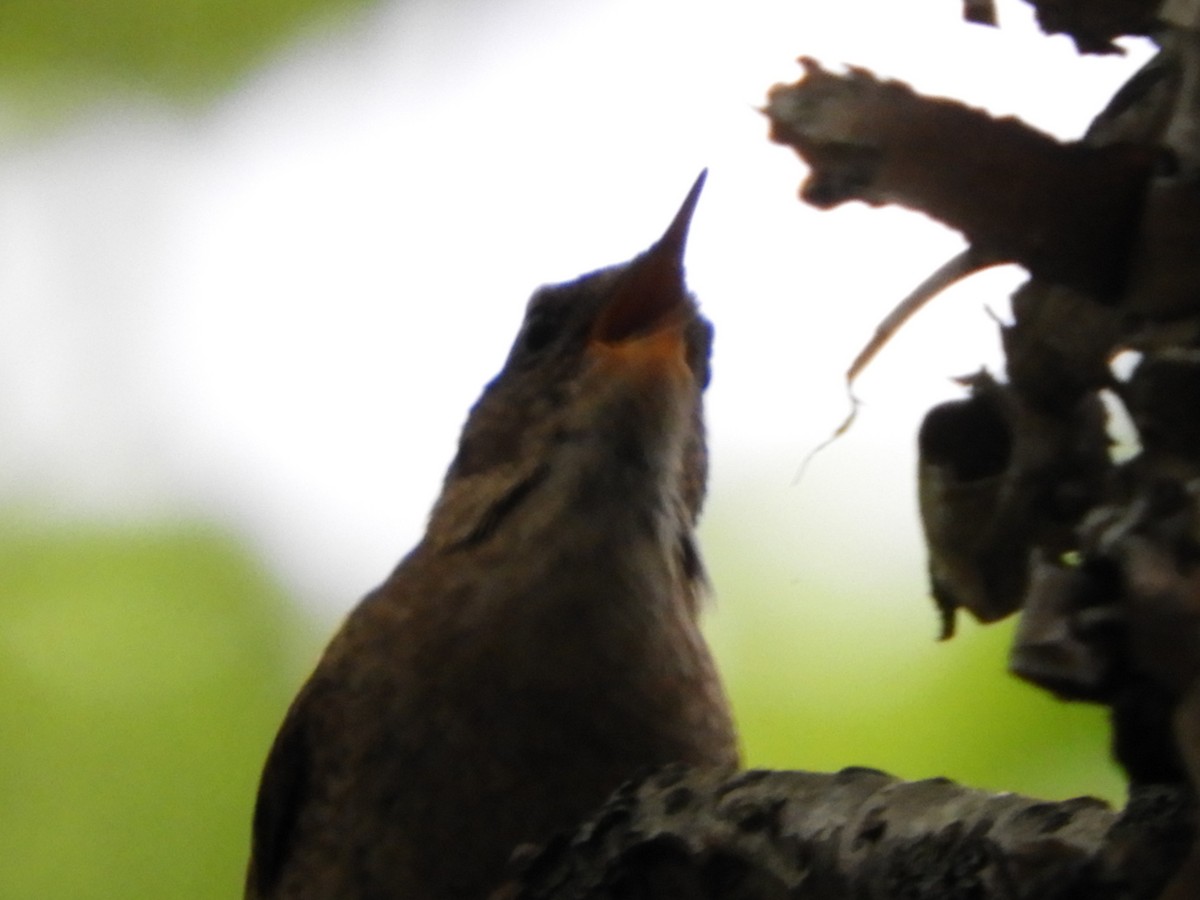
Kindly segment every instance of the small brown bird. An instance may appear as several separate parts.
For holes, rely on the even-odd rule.
[[[266,762],[254,817],[246,898],[422,898],[483,898],[500,879],[512,850],[577,824],[624,781],[651,767],[672,763],[731,768],[737,764],[736,741],[726,699],[696,622],[704,575],[693,532],[705,489],[707,463],[700,396],[709,379],[711,330],[684,284],[682,257],[691,217],[703,184],[703,172],[661,240],[634,260],[535,292],[504,367],[472,408],[423,540],[387,579],[352,612],[290,708]]]

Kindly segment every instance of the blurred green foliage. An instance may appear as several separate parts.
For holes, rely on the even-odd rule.
[[[739,535],[738,522],[754,521],[745,516],[710,523],[704,546],[719,598],[707,632],[722,665],[750,766],[833,771],[849,765],[871,766],[908,779],[944,776],[981,789],[1018,792],[1051,800],[1090,794],[1120,805],[1124,796],[1124,780],[1109,755],[1107,713],[1103,707],[1062,702],[1006,673],[1014,621],[983,627],[961,616],[956,638],[942,643],[933,638],[941,624],[920,572],[898,573],[886,596],[848,596],[844,587],[812,583],[801,565],[776,558]],[[844,565],[852,571],[858,549],[848,534]]]
[[[212,96],[235,83],[295,32],[333,18],[375,4],[376,0],[0,0],[0,84],[8,100],[42,113],[54,113],[78,100],[105,95],[114,88],[133,89],[177,100],[197,100]]]
[[[0,532],[0,830],[5,835],[0,896],[8,898],[239,897],[255,787],[265,752],[316,641],[302,626],[277,587],[227,535],[200,528],[8,527]]]
[[[237,896],[246,857],[252,804],[263,759],[286,706],[324,640],[243,548],[229,535],[203,527],[9,526],[0,531],[0,829],[6,836],[0,897],[76,900],[132,896],[219,898]],[[1008,627],[970,628],[948,645],[933,642],[933,610],[909,607],[900,618],[878,614],[880,605],[795,583],[780,592],[779,565],[717,534],[708,555],[722,570],[724,602],[710,629],[735,705],[749,765],[829,771],[848,765],[871,765],[912,779],[943,774],[978,787],[1055,798],[1093,792],[1119,801],[1120,781],[1107,759],[1103,715],[1098,709],[1059,704],[1003,674]]]

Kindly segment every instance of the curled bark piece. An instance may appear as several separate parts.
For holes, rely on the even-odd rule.
[[[955,611],[962,606],[983,622],[999,620],[1020,608],[1027,587],[1031,552],[1036,548],[1054,557],[1075,547],[1074,526],[1100,492],[1109,466],[1103,409],[1095,396],[1087,395],[1065,414],[1051,415],[1030,408],[1007,386],[982,373],[970,379],[971,397],[937,406],[926,416],[919,433],[918,499],[928,552],[932,592],[943,617],[943,638],[952,635]]]
[[[1011,794],[996,795],[965,788],[942,778],[908,783],[871,769],[848,769],[832,775],[801,772],[747,772],[731,777],[671,768],[621,790],[589,823],[521,863],[521,870],[493,900],[611,900],[649,897],[694,900],[836,900],[848,897],[919,897],[923,900],[1053,900],[1077,896],[1105,900],[1151,896],[1160,887],[1154,874],[1173,867],[1186,848],[1187,805],[1182,793],[1162,790],[1142,794],[1119,816],[1098,801],[1084,797],[1053,804]]]
[[[846,374],[847,389],[852,393],[853,383],[879,352],[909,319],[940,293],[969,276],[1001,263],[1000,259],[984,256],[971,247],[954,257],[925,279],[907,296],[878,324],[872,337],[853,361]]]
[[[881,81],[863,69],[851,68],[844,77],[827,71],[811,58],[800,58],[806,76],[794,85],[777,85],[769,92],[766,113],[772,123],[771,139],[793,147],[812,169],[800,192],[805,200],[824,209],[854,199],[877,205],[893,203],[920,210],[962,232],[973,247],[985,255],[1022,264],[1038,278],[1073,286],[1094,296],[1113,297],[1121,291],[1127,253],[1144,189],[1156,156],[1152,151],[1129,145],[1086,146],[1080,143],[1062,143],[1012,118],[996,118],[951,100],[922,97],[898,81]]]
[[[969,248],[945,263],[910,292],[877,326],[871,338],[855,357],[845,375],[846,391],[850,406],[847,416],[831,435],[807,454],[801,464],[797,478],[801,477],[812,458],[846,433],[854,423],[858,413],[859,401],[854,392],[855,381],[905,323],[936,296],[964,278],[998,264],[1000,260],[986,257]]]

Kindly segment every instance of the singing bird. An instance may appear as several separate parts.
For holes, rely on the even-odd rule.
[[[705,492],[707,461],[701,395],[708,382],[712,330],[685,286],[682,260],[688,229],[704,180],[703,172],[665,233],[650,249],[631,260],[534,293],[507,361],[471,410],[423,539],[386,580],[352,611],[293,702],[269,753],[257,796],[246,898],[478,900],[497,884],[513,849],[576,825],[624,781],[668,762],[733,769],[739,757],[728,703],[697,623],[705,580],[694,529]]]

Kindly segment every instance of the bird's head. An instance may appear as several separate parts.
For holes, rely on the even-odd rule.
[[[503,367],[472,408],[430,527],[449,517],[442,531],[455,542],[475,538],[546,480],[583,493],[629,492],[631,502],[639,491],[657,490],[683,511],[689,527],[698,515],[708,474],[700,394],[708,384],[712,329],[684,284],[683,257],[689,226],[705,178],[702,172],[664,235],[650,248],[629,262],[592,272],[572,282],[542,287],[529,300],[522,325]]]

